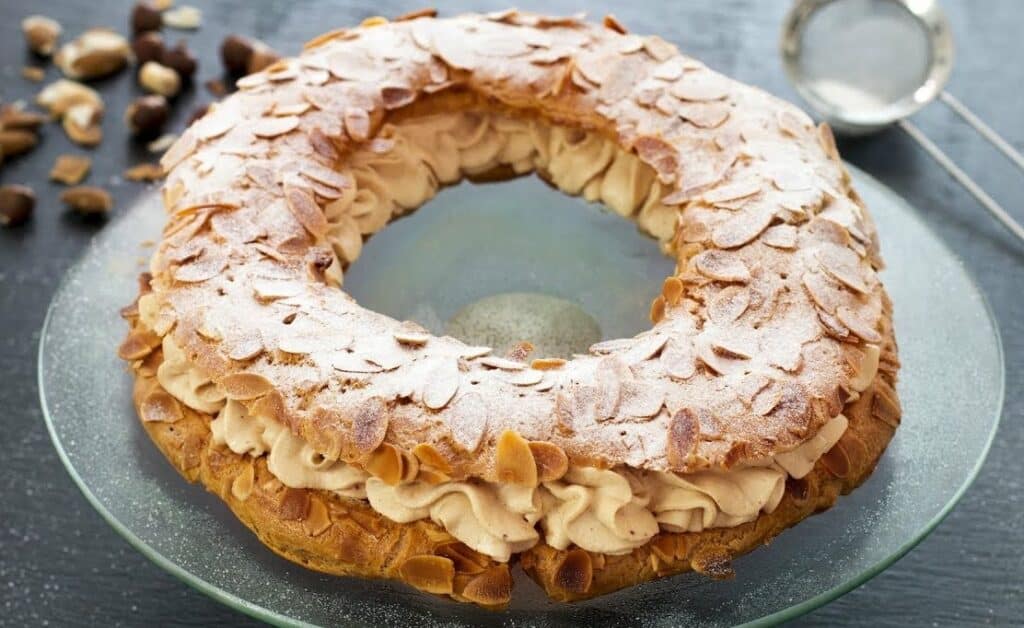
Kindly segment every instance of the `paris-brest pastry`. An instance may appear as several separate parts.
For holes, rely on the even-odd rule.
[[[323,573],[399,579],[419,589],[492,608],[507,604],[513,591],[509,566],[518,563],[556,600],[579,600],[689,569],[717,578],[731,576],[730,559],[751,550],[855,488],[869,475],[900,422],[895,386],[898,362],[874,225],[840,160],[831,132],[795,107],[708,69],[662,39],[631,34],[610,16],[603,24],[509,11],[436,20],[430,12],[331,32],[307,43],[302,54],[239,80],[239,89],[191,126],[163,157],[167,222],[136,301],[123,312],[132,329],[119,351],[135,377],[135,403],[145,429],[179,472],[215,492],[272,551]],[[343,274],[358,258],[365,239],[465,177],[521,175],[534,172],[564,192],[601,203],[635,223],[677,262],[650,308],[652,326],[635,337],[604,341],[571,358],[530,354],[527,342],[501,354],[363,308],[344,292]]]

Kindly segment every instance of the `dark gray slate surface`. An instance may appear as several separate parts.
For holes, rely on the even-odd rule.
[[[251,624],[249,620],[195,592],[155,567],[118,537],[84,501],[58,461],[45,430],[38,402],[35,373],[38,332],[57,280],[103,224],[67,214],[56,199],[60,188],[44,181],[56,154],[75,151],[58,128],[47,125],[42,144],[32,155],[4,163],[0,183],[31,182],[40,200],[33,221],[19,229],[0,231],[0,424],[4,438],[0,460],[0,625],[165,625]],[[1007,359],[1007,397],[1002,426],[987,464],[961,504],[931,536],[890,570],[852,593],[796,622],[811,625],[905,625],[1020,624],[1024,615],[1024,455],[1024,392],[1020,385],[1024,362],[1024,248],[984,215],[980,207],[900,131],[890,130],[872,138],[842,143],[843,156],[883,181],[923,211],[934,227],[961,255],[991,301],[1002,331]],[[778,31],[787,1],[693,0],[683,3],[587,3],[550,0],[518,4],[551,12],[587,11],[598,18],[610,9],[636,32],[658,33],[723,72],[789,99],[797,98],[784,80],[777,52]],[[1024,148],[1024,37],[1024,4],[1018,0],[946,1],[959,52],[950,89],[1019,148]],[[215,47],[230,31],[258,36],[289,53],[314,34],[376,14],[396,15],[420,5],[386,0],[375,2],[264,2],[229,0],[221,2],[193,2],[206,12],[201,31],[181,34],[202,58],[199,81],[220,75]],[[127,29],[128,2],[78,0],[40,4],[3,0],[0,11],[0,99],[32,98],[39,87],[20,78],[20,67],[28,60],[17,27],[22,17],[35,11],[60,19],[69,34],[97,24]],[[1024,219],[1024,177],[939,104],[915,116],[915,121],[1015,215]],[[108,105],[103,146],[95,153],[90,182],[112,186],[119,214],[143,187],[112,182],[126,166],[149,157],[125,136],[120,114],[137,89],[128,72],[99,84]],[[210,100],[201,86],[181,96],[175,121],[179,128],[195,103]],[[441,9],[450,14],[471,5],[459,1]],[[472,4],[481,10],[504,8],[504,2]]]

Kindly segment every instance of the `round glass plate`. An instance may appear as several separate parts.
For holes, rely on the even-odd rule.
[[[52,438],[65,465],[88,499],[118,532],[153,561],[201,591],[245,613],[278,624],[449,625],[501,622],[507,625],[725,625],[779,621],[807,612],[858,586],[905,554],[943,519],[974,478],[991,444],[1002,407],[1004,378],[1000,338],[984,299],[955,256],[940,242],[911,207],[875,180],[853,169],[857,187],[877,221],[888,267],[883,276],[893,300],[902,362],[899,390],[904,406],[903,424],[870,480],[827,512],[810,518],[765,547],[736,561],[737,579],[723,584],[687,573],[572,606],[550,602],[528,578],[518,572],[512,607],[499,615],[425,595],[397,583],[323,576],[282,560],[261,545],[213,495],[180,479],[138,425],[130,400],[130,378],[114,352],[126,329],[116,311],[134,298],[140,257],[149,257],[139,241],[157,236],[165,216],[149,199],[106,228],[81,260],[70,270],[54,297],[41,337],[39,363],[40,396]]]

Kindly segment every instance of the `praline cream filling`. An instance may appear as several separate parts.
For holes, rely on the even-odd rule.
[[[526,550],[540,541],[538,523],[546,543],[559,550],[574,545],[593,552],[623,554],[646,543],[661,530],[672,532],[697,532],[711,528],[733,527],[774,511],[783,497],[787,475],[798,479],[809,473],[817,460],[837,442],[847,428],[847,418],[840,414],[824,425],[815,436],[791,451],[779,454],[758,466],[683,474],[622,468],[606,469],[572,466],[563,478],[534,488],[487,482],[475,479],[434,484],[413,480],[393,486],[343,462],[326,460],[298,436],[271,418],[248,414],[243,404],[223,397],[209,379],[190,363],[168,335],[163,341],[164,361],[157,373],[158,382],[175,398],[198,411],[217,414],[211,425],[213,443],[241,455],[266,456],[269,471],[287,487],[329,490],[347,498],[366,499],[371,508],[393,521],[404,523],[429,518],[468,546],[499,561],[507,561],[513,553]],[[856,383],[864,390],[874,377],[869,350]]]

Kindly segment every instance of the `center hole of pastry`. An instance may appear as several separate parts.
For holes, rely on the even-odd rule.
[[[414,320],[435,334],[451,335],[470,344],[491,346],[498,352],[519,341],[534,343],[534,356],[570,357],[602,339],[631,336],[650,327],[649,304],[660,291],[663,278],[674,272],[674,262],[660,252],[656,242],[638,231],[636,225],[594,203],[554,190],[536,175],[492,183],[463,182],[444,190],[414,213],[395,221],[366,242],[359,259],[345,272],[344,289],[364,306],[402,320]]]

